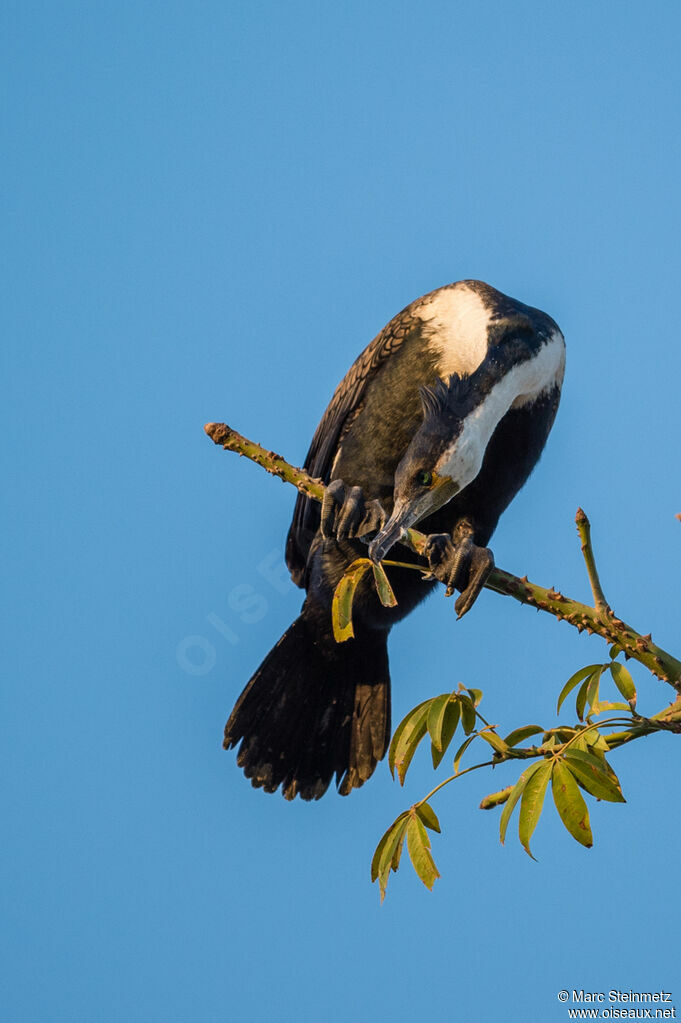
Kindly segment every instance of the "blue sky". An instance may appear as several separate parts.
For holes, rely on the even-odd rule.
[[[213,448],[202,424],[221,419],[299,462],[337,380],[383,324],[414,297],[452,280],[476,276],[556,317],[568,340],[568,366],[561,410],[542,463],[499,525],[493,544],[498,565],[580,598],[589,596],[572,517],[581,503],[590,515],[605,591],[619,614],[678,655],[678,434],[679,130],[678,5],[498,3],[119,3],[5,3],[2,14],[4,271],[5,653],[3,842],[5,1019],[195,1023],[223,1020],[406,1020],[428,1011],[446,1019],[567,1019],[558,989],[679,989],[677,906],[672,866],[681,837],[676,806],[677,741],[669,736],[650,738],[612,756],[629,804],[592,808],[596,845],[589,853],[568,838],[550,809],[538,827],[533,864],[516,842],[498,843],[497,815],[476,810],[480,797],[515,777],[468,776],[434,802],[445,831],[433,847],[443,878],[429,895],[406,867],[394,876],[383,908],[369,880],[370,855],[385,825],[434,783],[423,754],[401,792],[383,764],[362,791],[304,806],[252,790],[220,743],[224,721],[244,683],[299,610],[300,594],[278,570],[295,494],[256,468]],[[466,619],[455,624],[451,603],[435,595],[393,633],[390,649],[396,721],[417,702],[462,682],[484,689],[488,717],[503,728],[554,721],[555,695],[571,671],[605,654],[599,642],[487,592]],[[644,713],[666,705],[667,689],[634,668]]]

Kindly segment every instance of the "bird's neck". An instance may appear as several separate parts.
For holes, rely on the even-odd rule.
[[[465,417],[462,432],[456,445],[478,454],[474,459],[480,467],[488,444],[501,419],[511,409],[534,403],[541,395],[556,386],[561,387],[564,372],[565,358],[565,347],[562,335],[557,331],[549,337],[532,355],[510,365],[504,358],[491,358],[481,365],[474,375],[480,378],[471,390],[481,398]]]

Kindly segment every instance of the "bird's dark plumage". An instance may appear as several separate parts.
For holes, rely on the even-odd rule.
[[[280,785],[285,797],[320,798],[334,775],[343,795],[364,783],[386,751],[390,732],[390,686],[386,640],[391,626],[415,607],[435,584],[404,568],[387,570],[399,603],[394,609],[381,606],[368,576],[361,584],[354,602],[355,639],[338,645],[332,637],[330,608],[333,591],[352,560],[368,553],[361,536],[372,537],[370,556],[382,559],[405,527],[414,524],[433,537],[431,566],[436,576],[462,592],[456,607],[463,614],[476,597],[493,562],[486,547],[503,510],[524,483],[540,455],[557,410],[564,367],[564,343],[557,325],[546,314],[508,298],[482,282],[462,281],[423,296],[396,316],[361,354],[339,385],[313,437],[304,468],[329,485],[323,507],[299,494],[285,551],[293,580],[308,591],[301,614],[260,666],[235,706],[225,729],[225,747],[240,745],[238,761],[253,784],[272,792]],[[415,561],[411,551],[400,549],[399,561]]]

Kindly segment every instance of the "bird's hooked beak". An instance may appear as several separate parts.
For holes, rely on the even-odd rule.
[[[401,539],[404,532],[416,521],[417,511],[406,501],[401,501],[395,505],[392,515],[381,531],[376,535],[369,545],[368,552],[371,560],[377,563],[385,558],[391,548]]]
[[[458,492],[459,488],[451,479],[441,479],[436,487],[415,500],[402,497],[397,499],[390,519],[369,545],[368,552],[372,561],[379,562],[385,558],[395,543],[399,542],[406,530],[444,505]]]

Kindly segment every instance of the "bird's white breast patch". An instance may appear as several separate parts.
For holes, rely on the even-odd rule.
[[[488,328],[491,316],[478,294],[463,284],[437,290],[423,305],[414,311],[414,315],[423,321],[425,333],[438,358],[438,375],[445,379],[454,374],[471,374],[484,361],[488,348]]]

